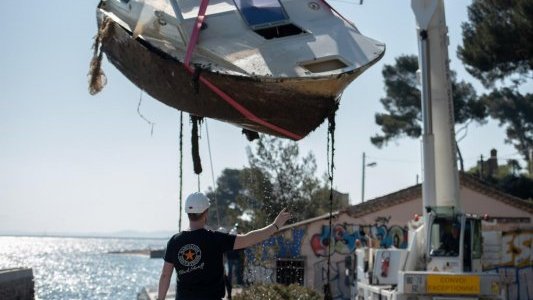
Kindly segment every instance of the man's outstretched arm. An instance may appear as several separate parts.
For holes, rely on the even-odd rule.
[[[234,250],[239,249],[246,248],[250,246],[254,245],[268,238],[279,230],[280,226],[281,228],[291,216],[284,208],[276,218],[273,223],[261,229],[251,231],[243,235],[237,235],[234,245]]]

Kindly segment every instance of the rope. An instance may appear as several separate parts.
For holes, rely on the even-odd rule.
[[[272,130],[277,133],[295,140],[299,140],[304,137],[290,131],[270,123],[262,119],[255,115],[246,108],[240,104],[234,99],[204,77],[202,76],[190,66],[192,55],[198,41],[200,30],[202,27],[209,0],[202,0],[191,36],[188,43],[184,63],[184,67],[190,74],[197,75],[200,82],[201,82],[213,92],[225,101],[236,110],[249,120]]]
[[[201,190],[201,185],[200,176],[198,173],[197,178],[197,192],[200,192]]]
[[[207,121],[206,119],[205,124],[207,138],[208,150],[210,162],[211,170],[211,174],[213,187],[214,193],[213,191],[215,204],[217,223],[219,229],[220,227],[220,217],[218,203],[217,198],[215,177],[214,176],[214,170],[212,157],[210,144],[210,140]]]
[[[179,145],[180,158],[179,167],[179,175],[180,179],[179,188],[179,228],[178,232],[181,232],[182,214],[183,209],[182,208],[183,200],[182,202],[183,188],[183,113],[181,110],[180,115],[180,124]]]
[[[354,23],[349,20],[341,14],[325,0],[322,0],[322,1],[327,7],[341,18],[346,22],[352,26],[352,27],[356,29],[356,27]],[[362,4],[362,1],[359,3]]]
[[[329,239],[328,243],[327,266],[327,280],[324,286],[324,300],[331,300],[332,298],[330,283],[331,273],[330,275],[331,263],[331,251],[332,237],[333,229],[332,231],[333,208],[333,187],[334,171],[335,167],[334,162],[334,155],[335,149],[334,145],[335,141],[335,113],[337,108],[334,109],[328,117],[328,123],[327,146],[327,153],[328,177],[330,186],[329,203],[330,201],[329,220]]]
[[[151,136],[153,136],[153,134],[155,123],[146,118],[142,113],[141,110],[140,110],[143,98],[143,91],[141,88],[140,92],[139,101],[137,109],[137,112],[140,117],[151,126]]]

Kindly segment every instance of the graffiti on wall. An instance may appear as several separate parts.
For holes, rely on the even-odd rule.
[[[295,228],[282,235],[277,235],[270,238],[255,246],[245,249],[245,256],[246,262],[245,266],[244,277],[245,282],[264,283],[271,283],[275,282],[275,278],[273,278],[275,267],[276,269],[276,258],[293,258],[301,256],[301,247],[303,238],[305,234],[305,230],[302,228]]]
[[[275,283],[274,272],[273,268],[265,267],[260,265],[256,265],[248,264],[245,268],[243,275],[243,281],[249,283],[257,283],[266,284]]]
[[[350,291],[351,293],[349,276],[346,272],[346,267],[343,261],[338,261],[340,262],[333,263],[330,269],[330,278],[329,282],[331,291],[332,299],[336,300],[345,299],[350,299]],[[328,260],[324,259],[317,262],[313,265],[314,271],[314,289],[318,291],[323,291],[324,283],[327,282],[327,261]]]
[[[533,230],[523,230],[517,231],[504,232],[502,235],[502,241],[501,262],[488,266],[487,271],[492,271],[497,272],[500,276],[503,289],[507,299],[515,299],[519,300],[528,299],[533,299],[533,255],[532,250],[533,234]]]
[[[399,248],[407,248],[407,237],[408,231],[406,227],[401,227],[396,225],[388,227],[387,224],[390,218],[381,217],[376,220],[376,225],[338,224],[334,225],[331,231],[328,225],[322,225],[321,232],[313,235],[310,240],[311,248],[316,256],[327,256],[329,250],[331,254],[336,253],[344,255],[350,254],[354,252],[356,248],[368,245],[370,239],[379,243],[379,247],[386,248],[394,247]],[[327,246],[331,243],[331,249]]]

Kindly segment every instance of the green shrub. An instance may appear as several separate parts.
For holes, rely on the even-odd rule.
[[[299,285],[293,284],[289,285],[289,286],[277,284],[270,284],[268,285],[258,284],[242,290],[243,291],[232,298],[235,300],[321,300],[322,296],[317,292]]]

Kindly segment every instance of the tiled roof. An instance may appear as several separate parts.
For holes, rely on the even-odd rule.
[[[420,198],[422,193],[422,188],[421,183],[381,197],[375,198],[360,204],[348,207],[346,210],[349,215],[353,217],[359,217],[386,208],[404,203],[417,198]],[[465,173],[460,173],[460,182],[461,186],[466,187],[489,197],[530,213],[533,213],[533,201],[524,200],[498,190],[492,187],[487,185],[480,180],[473,176]]]

